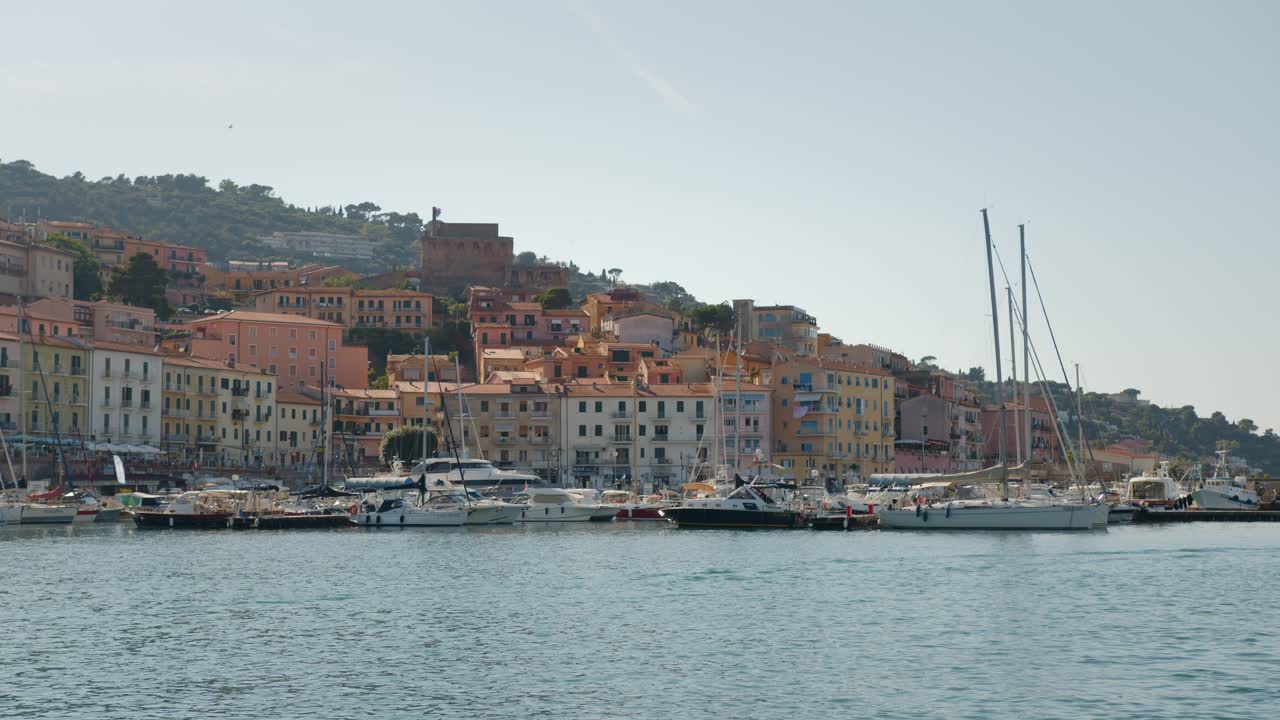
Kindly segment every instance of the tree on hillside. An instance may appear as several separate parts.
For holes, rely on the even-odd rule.
[[[324,278],[321,282],[321,287],[351,287],[358,283],[362,276],[352,274],[333,276]]]
[[[962,377],[967,380],[975,382],[981,382],[986,380],[985,369],[981,367],[970,367],[967,372],[963,373]]]
[[[567,288],[552,288],[542,294],[535,296],[534,300],[540,303],[544,310],[549,310],[562,309],[570,307],[574,304],[572,297]]]
[[[52,234],[45,239],[44,244],[74,253],[73,270],[73,295],[76,300],[91,300],[101,295],[102,287],[100,272],[101,262],[84,243],[60,234]]]
[[[616,287],[618,284],[620,276],[623,272],[621,268],[615,268],[608,269],[608,274],[613,285]]]
[[[721,336],[727,338],[728,334],[734,330],[735,322],[735,315],[732,307],[727,302],[716,305],[706,305],[695,309],[690,313],[691,317],[701,330],[704,336],[709,337],[718,332]]]
[[[421,427],[404,425],[396,428],[384,435],[380,445],[379,453],[382,460],[388,464],[396,458],[410,462],[429,457],[435,453],[438,444],[434,433],[428,430],[426,434],[426,447],[424,453],[423,442],[423,432]]]
[[[168,281],[168,273],[158,265],[150,254],[138,253],[131,257],[126,265],[113,267],[107,291],[109,296],[123,303],[153,309],[160,319],[168,319],[172,311],[165,298],[165,292]]]
[[[519,265],[533,265],[538,262],[538,258],[537,254],[531,251],[525,251],[515,255],[514,264]]]

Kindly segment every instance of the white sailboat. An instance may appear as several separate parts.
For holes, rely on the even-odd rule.
[[[999,429],[1000,464],[983,471],[938,477],[920,489],[941,491],[937,494],[916,492],[916,503],[913,507],[881,510],[879,514],[881,527],[924,530],[1084,530],[1106,527],[1110,507],[1106,503],[1098,502],[1044,499],[1010,498],[1008,491],[1008,470],[1004,463],[1006,455],[1004,404],[1001,397],[1003,381],[1000,346],[999,317],[996,300],[991,238],[987,210],[982,209],[985,234],[996,363],[996,405],[1000,408]],[[1001,490],[999,498],[986,498],[979,485],[999,483]],[[1022,314],[1024,344],[1027,339],[1025,305]]]

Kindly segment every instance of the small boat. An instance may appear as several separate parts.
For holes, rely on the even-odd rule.
[[[1163,510],[1180,509],[1190,503],[1186,489],[1169,474],[1169,462],[1161,462],[1159,468],[1128,479],[1126,497],[1128,503],[1147,510]]]
[[[27,503],[22,506],[21,524],[70,524],[75,522],[79,508],[75,505],[32,503]]]
[[[467,521],[467,510],[454,507],[417,506],[404,497],[379,498],[375,496],[362,502],[358,512],[352,516],[355,522],[362,527],[454,527],[461,526]]]
[[[595,521],[600,522],[612,520],[618,512],[617,508],[601,504],[593,498],[594,491],[574,490],[546,487],[537,487],[528,489],[515,498],[514,503],[523,507],[522,521],[526,522],[582,522]]]
[[[617,507],[618,511],[615,517],[619,520],[663,520],[661,510],[672,505],[660,495],[637,496],[630,492],[622,490],[609,490],[602,493],[601,502],[606,505]]]
[[[205,528],[228,527],[236,511],[234,495],[235,491],[221,491],[189,491],[181,494],[164,504],[152,506],[140,506],[132,509],[133,519],[138,528]]]
[[[768,489],[788,487],[773,483],[765,484],[745,484],[737,488],[726,497],[713,496],[688,499],[677,506],[661,510],[661,514],[681,527],[760,528],[786,528],[799,527],[802,521],[802,514],[790,507],[776,502],[769,493]]]

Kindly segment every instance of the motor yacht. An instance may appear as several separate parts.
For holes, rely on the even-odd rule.
[[[1145,510],[1159,510],[1178,509],[1187,505],[1189,501],[1186,489],[1170,475],[1168,462],[1161,462],[1157,469],[1145,472],[1141,475],[1129,478],[1127,482],[1127,502]]]
[[[139,506],[132,509],[133,520],[138,528],[199,528],[228,527],[237,509],[237,495],[244,491],[216,490],[199,490],[185,492],[157,505]]]
[[[618,512],[615,517],[619,520],[664,520],[660,511],[672,505],[663,496],[658,494],[642,496],[623,490],[608,490],[601,494],[601,502],[606,505],[617,506]]]
[[[618,508],[601,503],[595,498],[588,496],[595,491],[566,490],[561,488],[543,487],[533,487],[517,495],[513,502],[523,507],[522,518],[524,522],[569,522],[610,521],[619,512]]]
[[[799,527],[802,519],[802,514],[789,505],[778,502],[770,492],[786,488],[778,484],[743,484],[725,496],[709,496],[690,498],[677,506],[661,510],[663,516],[676,523],[678,527],[771,528]]]
[[[366,497],[361,503],[357,513],[351,517],[358,525],[366,527],[452,527],[461,526],[466,522],[468,514],[467,510],[454,506],[438,507],[414,504],[410,498],[397,496],[383,497],[377,494]]]

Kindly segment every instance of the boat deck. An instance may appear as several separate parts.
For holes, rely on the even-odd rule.
[[[232,529],[317,529],[351,527],[355,525],[350,516],[342,514],[307,515],[297,514],[280,514],[237,517],[232,519],[231,525]]]

